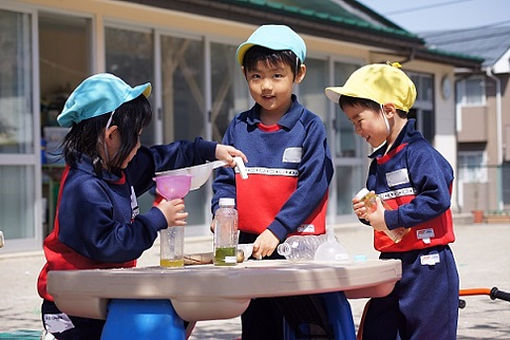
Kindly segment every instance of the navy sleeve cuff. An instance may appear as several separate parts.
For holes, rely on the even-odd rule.
[[[156,231],[169,227],[165,217],[161,211],[157,208],[156,207],[152,207],[148,212],[144,214],[144,218],[145,216],[150,222],[151,227]]]
[[[401,226],[399,222],[399,220],[398,209],[396,210],[385,210],[384,215],[385,222],[389,230],[395,229]]]
[[[204,155],[205,157],[204,158],[211,161],[216,159],[216,149],[217,143],[215,142],[203,140],[202,138],[197,138],[197,142],[199,149],[203,149],[205,151]]]
[[[289,232],[285,226],[275,219],[268,227],[267,229],[268,229],[281,241],[285,240]]]

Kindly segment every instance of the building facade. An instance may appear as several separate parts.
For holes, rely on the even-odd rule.
[[[67,130],[58,127],[55,119],[70,92],[83,79],[93,73],[112,72],[133,85],[149,81],[154,85],[150,99],[155,117],[142,136],[143,144],[166,143],[180,139],[192,139],[197,136],[220,141],[230,119],[253,104],[241,71],[234,58],[236,48],[257,26],[267,23],[282,23],[293,27],[305,40],[308,48],[306,79],[296,89],[299,101],[321,117],[326,127],[335,167],[335,175],[330,188],[328,223],[352,222],[351,197],[364,184],[368,163],[367,154],[371,151],[354,133],[352,126],[337,106],[327,100],[324,94],[325,86],[342,84],[353,70],[366,63],[398,61],[417,84],[418,96],[412,115],[417,118],[418,127],[435,147],[456,167],[457,155],[454,85],[454,68],[479,69],[480,59],[428,50],[422,39],[390,22],[355,1],[305,1],[175,0],[171,1],[51,0],[5,0],[0,3],[0,189],[0,227],[6,238],[5,252],[40,248],[42,240],[52,226],[59,178],[63,165],[58,155],[58,146]],[[209,205],[212,189],[209,184],[185,197],[189,214],[187,235],[206,235],[211,217]],[[140,198],[142,209],[151,205],[152,197],[148,193]]]
[[[476,28],[433,32],[423,35],[429,46],[452,52],[482,57],[483,61],[481,69],[477,70],[461,68],[455,68],[456,120],[456,127],[458,151],[458,173],[457,180],[459,209],[466,212],[475,211],[484,211],[486,215],[508,214],[510,207],[510,64],[510,26],[497,24]]]

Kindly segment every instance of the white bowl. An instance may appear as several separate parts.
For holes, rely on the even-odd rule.
[[[249,243],[251,244],[238,244],[238,249],[242,249],[244,254],[244,261],[247,261],[250,257],[252,255],[253,249],[253,243]]]
[[[191,181],[191,185],[190,190],[195,190],[199,188],[204,184],[205,184],[211,175],[212,171],[217,168],[226,165],[226,162],[222,161],[214,161],[194,166],[172,170],[161,172],[156,173],[157,176],[166,175],[192,175]]]

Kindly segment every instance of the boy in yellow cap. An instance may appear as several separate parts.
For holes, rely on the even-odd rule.
[[[353,209],[360,220],[374,227],[374,247],[381,252],[380,259],[399,259],[402,263],[402,277],[388,297],[371,299],[366,309],[364,324],[359,328],[363,339],[399,339],[456,339],[459,280],[454,257],[448,244],[454,241],[452,218],[450,207],[453,171],[450,165],[424,138],[415,128],[415,120],[406,117],[416,98],[415,86],[409,77],[400,69],[400,65],[372,64],[361,67],[353,73],[342,87],[329,87],[325,90],[328,98],[339,105],[354,126],[356,133],[367,141],[376,150],[370,155],[371,161],[366,187],[377,194],[377,208],[373,213],[357,198],[353,198]],[[396,243],[386,235],[385,230],[392,230],[401,227],[409,229],[400,242]]]

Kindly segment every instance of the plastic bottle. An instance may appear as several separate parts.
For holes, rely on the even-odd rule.
[[[364,202],[368,212],[372,213],[377,210],[377,204],[376,199],[377,195],[374,193],[369,191],[365,187],[356,194],[355,198],[359,199],[360,201]],[[395,243],[399,243],[402,239],[410,230],[409,228],[400,227],[395,229],[388,229],[384,231],[387,236]],[[393,210],[388,204],[381,200],[381,202],[386,210]]]
[[[338,242],[333,231],[329,228],[326,233],[327,237],[327,241],[319,245],[315,252],[314,259],[316,261],[324,262],[345,263],[349,263],[350,259],[349,255],[347,251],[343,245]]]
[[[327,237],[325,233],[321,235],[296,235],[288,237],[286,240],[277,247],[277,253],[283,256],[287,259],[295,261],[309,260],[313,260],[315,255],[316,249],[323,243],[327,241]]]
[[[214,257],[213,261],[215,266],[228,266],[237,264],[237,246],[238,240],[237,236],[238,228],[238,213],[235,207],[235,200],[232,198],[220,198],[219,203],[219,208],[216,212],[215,219],[214,253]]]

